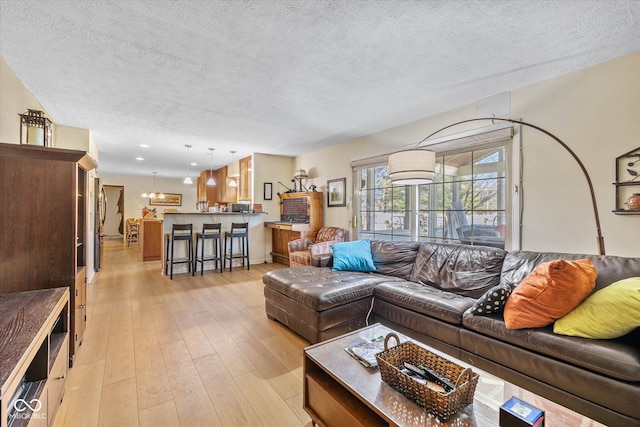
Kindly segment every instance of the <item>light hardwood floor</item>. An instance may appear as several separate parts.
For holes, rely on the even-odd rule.
[[[138,245],[127,246],[119,241],[105,241],[102,269],[88,286],[87,296],[88,316],[87,328],[74,365],[67,378],[66,393],[55,420],[55,426],[190,426],[311,426],[310,419],[302,408],[302,351],[310,343],[265,316],[262,277],[270,269],[283,267],[277,264],[252,265],[250,271],[239,268],[221,273],[206,270],[204,275],[174,274],[174,281],[160,274],[161,261],[143,263]]]

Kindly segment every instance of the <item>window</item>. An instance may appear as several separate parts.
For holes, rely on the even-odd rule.
[[[508,219],[511,215],[508,195],[509,157],[511,142],[511,127],[498,138],[494,132],[475,132],[472,143],[458,137],[453,144],[449,142],[430,146],[436,150],[436,176],[433,183],[416,186],[395,186],[390,183],[385,156],[353,163],[357,222],[356,230],[359,239],[412,240],[459,243],[504,248],[510,232]]]
[[[418,210],[419,222],[419,240],[458,242],[466,244],[474,244],[504,248],[506,228],[506,176],[505,147],[501,145],[496,147],[477,149],[438,156],[436,160],[437,172],[433,183],[420,185]]]
[[[411,231],[412,217],[411,186],[393,186],[388,176],[388,167],[384,165],[357,170],[358,179],[353,182],[360,183],[358,208],[359,226],[358,230],[359,238],[364,239],[407,240],[414,240]]]

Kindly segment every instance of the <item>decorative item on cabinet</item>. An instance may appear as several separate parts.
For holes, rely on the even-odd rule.
[[[640,215],[640,147],[616,157],[616,181],[614,182],[615,190],[616,204],[613,213],[621,215]]]
[[[20,115],[20,143],[47,147],[51,147],[52,143],[52,122],[44,116],[44,112],[32,109],[28,109],[26,113]]]

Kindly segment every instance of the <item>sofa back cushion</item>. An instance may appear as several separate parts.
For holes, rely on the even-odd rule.
[[[587,259],[591,261],[596,268],[597,276],[594,291],[601,289],[617,281],[631,277],[636,277],[640,276],[640,258],[629,258],[625,257],[559,253],[547,252],[519,251],[511,251],[506,256],[502,268],[501,283],[508,285],[513,289],[530,273],[541,263],[560,259],[569,260]]]
[[[483,295],[485,291],[500,283],[500,274],[506,251],[496,248],[477,246],[435,243],[425,243],[420,245],[410,280],[416,282],[434,287],[461,295],[477,298]]]
[[[373,261],[376,268],[376,273],[401,278],[407,280],[411,277],[411,273],[418,251],[420,242],[405,241],[370,240],[371,252]]]

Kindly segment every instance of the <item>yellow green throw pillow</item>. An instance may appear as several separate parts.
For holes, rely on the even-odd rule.
[[[596,339],[611,339],[623,336],[640,326],[640,277],[633,277],[616,282],[592,294],[573,310],[555,322],[553,331],[557,334]]]

